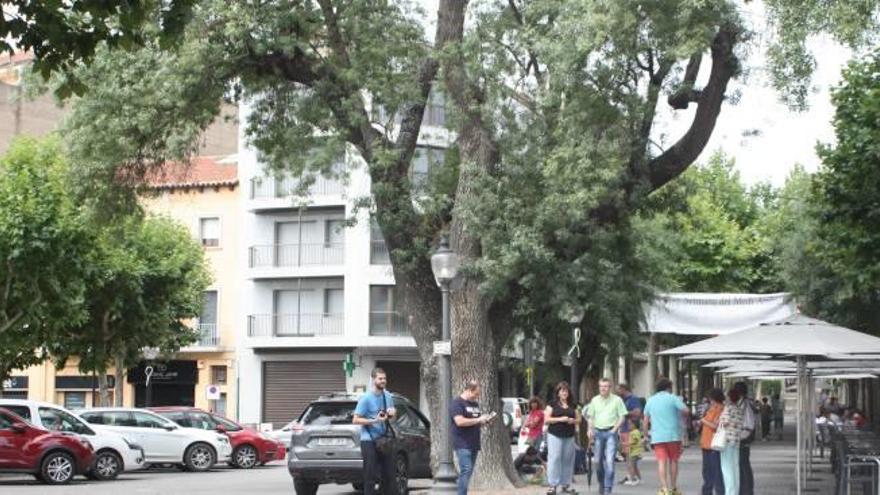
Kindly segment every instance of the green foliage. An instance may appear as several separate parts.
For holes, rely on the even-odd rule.
[[[769,292],[781,289],[781,284],[774,271],[772,247],[768,240],[767,217],[776,210],[776,194],[770,186],[761,183],[748,190],[742,182],[733,160],[716,152],[705,165],[691,168],[676,182],[659,191],[648,203],[635,222],[641,234],[640,257],[653,268],[649,281],[662,290],[704,292]]]
[[[101,0],[79,0],[72,2],[53,0],[5,0],[0,3],[4,12],[0,20],[0,52],[13,53],[17,50],[33,50],[36,60],[34,69],[46,78],[53,72],[62,74],[63,84],[58,85],[58,95],[65,97],[74,92],[83,92],[88,86],[69,71],[79,62],[91,62],[99,46],[128,48],[142,44],[147,31],[159,32],[164,45],[169,46],[180,36],[190,16],[194,0],[174,0],[170,1],[144,0],[111,1]]]
[[[143,347],[157,347],[164,353],[171,353],[195,340],[197,333],[185,324],[185,320],[195,318],[199,313],[203,292],[211,282],[201,246],[193,239],[185,227],[174,221],[161,217],[129,217],[115,225],[101,227],[91,253],[87,280],[87,319],[80,325],[70,325],[58,344],[48,346],[53,358],[62,363],[72,356],[78,356],[81,370],[104,373],[111,361],[120,357],[127,363],[136,362]]]
[[[0,381],[6,378],[11,370],[24,368],[43,361],[46,343],[56,341],[67,325],[75,325],[84,320],[85,285],[82,277],[87,267],[85,260],[90,238],[81,221],[78,210],[65,192],[67,165],[57,140],[18,139],[0,160]]]
[[[783,258],[795,291],[801,298],[806,311],[853,328],[876,333],[880,327],[880,206],[880,116],[880,54],[876,53],[860,61],[851,63],[845,71],[842,85],[835,90],[832,98],[836,108],[834,119],[836,143],[818,147],[824,168],[813,178],[811,191],[807,179],[794,177],[787,186],[809,200],[791,204],[797,223],[793,229],[792,241],[801,240],[801,246],[789,246]]]

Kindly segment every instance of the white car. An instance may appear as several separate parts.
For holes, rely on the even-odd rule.
[[[145,465],[145,451],[135,442],[124,436],[97,426],[87,424],[84,420],[68,410],[58,405],[27,400],[0,398],[0,406],[20,416],[35,426],[52,431],[60,431],[76,433],[88,439],[95,449],[95,462],[86,474],[89,478],[99,480],[114,480],[121,472],[142,469]]]
[[[91,424],[99,425],[132,439],[144,448],[147,464],[175,464],[183,466],[186,470],[200,472],[209,470],[217,463],[226,463],[230,460],[231,450],[229,439],[225,434],[193,428],[185,428],[153,412],[135,408],[97,408],[84,411],[79,415]]]
[[[287,451],[289,451],[292,439],[293,427],[296,423],[296,420],[290,422],[280,429],[270,431],[264,434],[271,439],[282,443]]]

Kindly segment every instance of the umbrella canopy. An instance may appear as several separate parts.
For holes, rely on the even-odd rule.
[[[664,355],[693,354],[718,354],[723,353],[779,355],[784,356],[827,356],[831,354],[857,354],[866,355],[877,354],[880,358],[880,338],[834,325],[822,321],[797,314],[774,322],[765,323],[743,330],[666,350],[659,353]]]
[[[683,356],[679,359],[686,360],[706,360],[729,359],[743,358],[752,359],[769,359],[773,356],[767,355],[743,354],[693,354]]]

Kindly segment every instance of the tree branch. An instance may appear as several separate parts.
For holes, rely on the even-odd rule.
[[[681,174],[699,155],[705,147],[712,134],[725,97],[725,91],[730,80],[739,71],[739,62],[733,51],[739,33],[730,26],[720,28],[711,46],[712,67],[709,79],[698,100],[698,106],[689,129],[675,144],[659,156],[650,161],[648,165],[648,177],[651,192],[658,189]],[[692,57],[689,67],[695,64],[698,68],[699,63]]]

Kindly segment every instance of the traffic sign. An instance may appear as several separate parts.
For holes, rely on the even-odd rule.
[[[433,355],[451,355],[451,341],[433,341]]]
[[[212,384],[206,387],[206,396],[207,400],[221,400],[221,394],[219,386]]]

